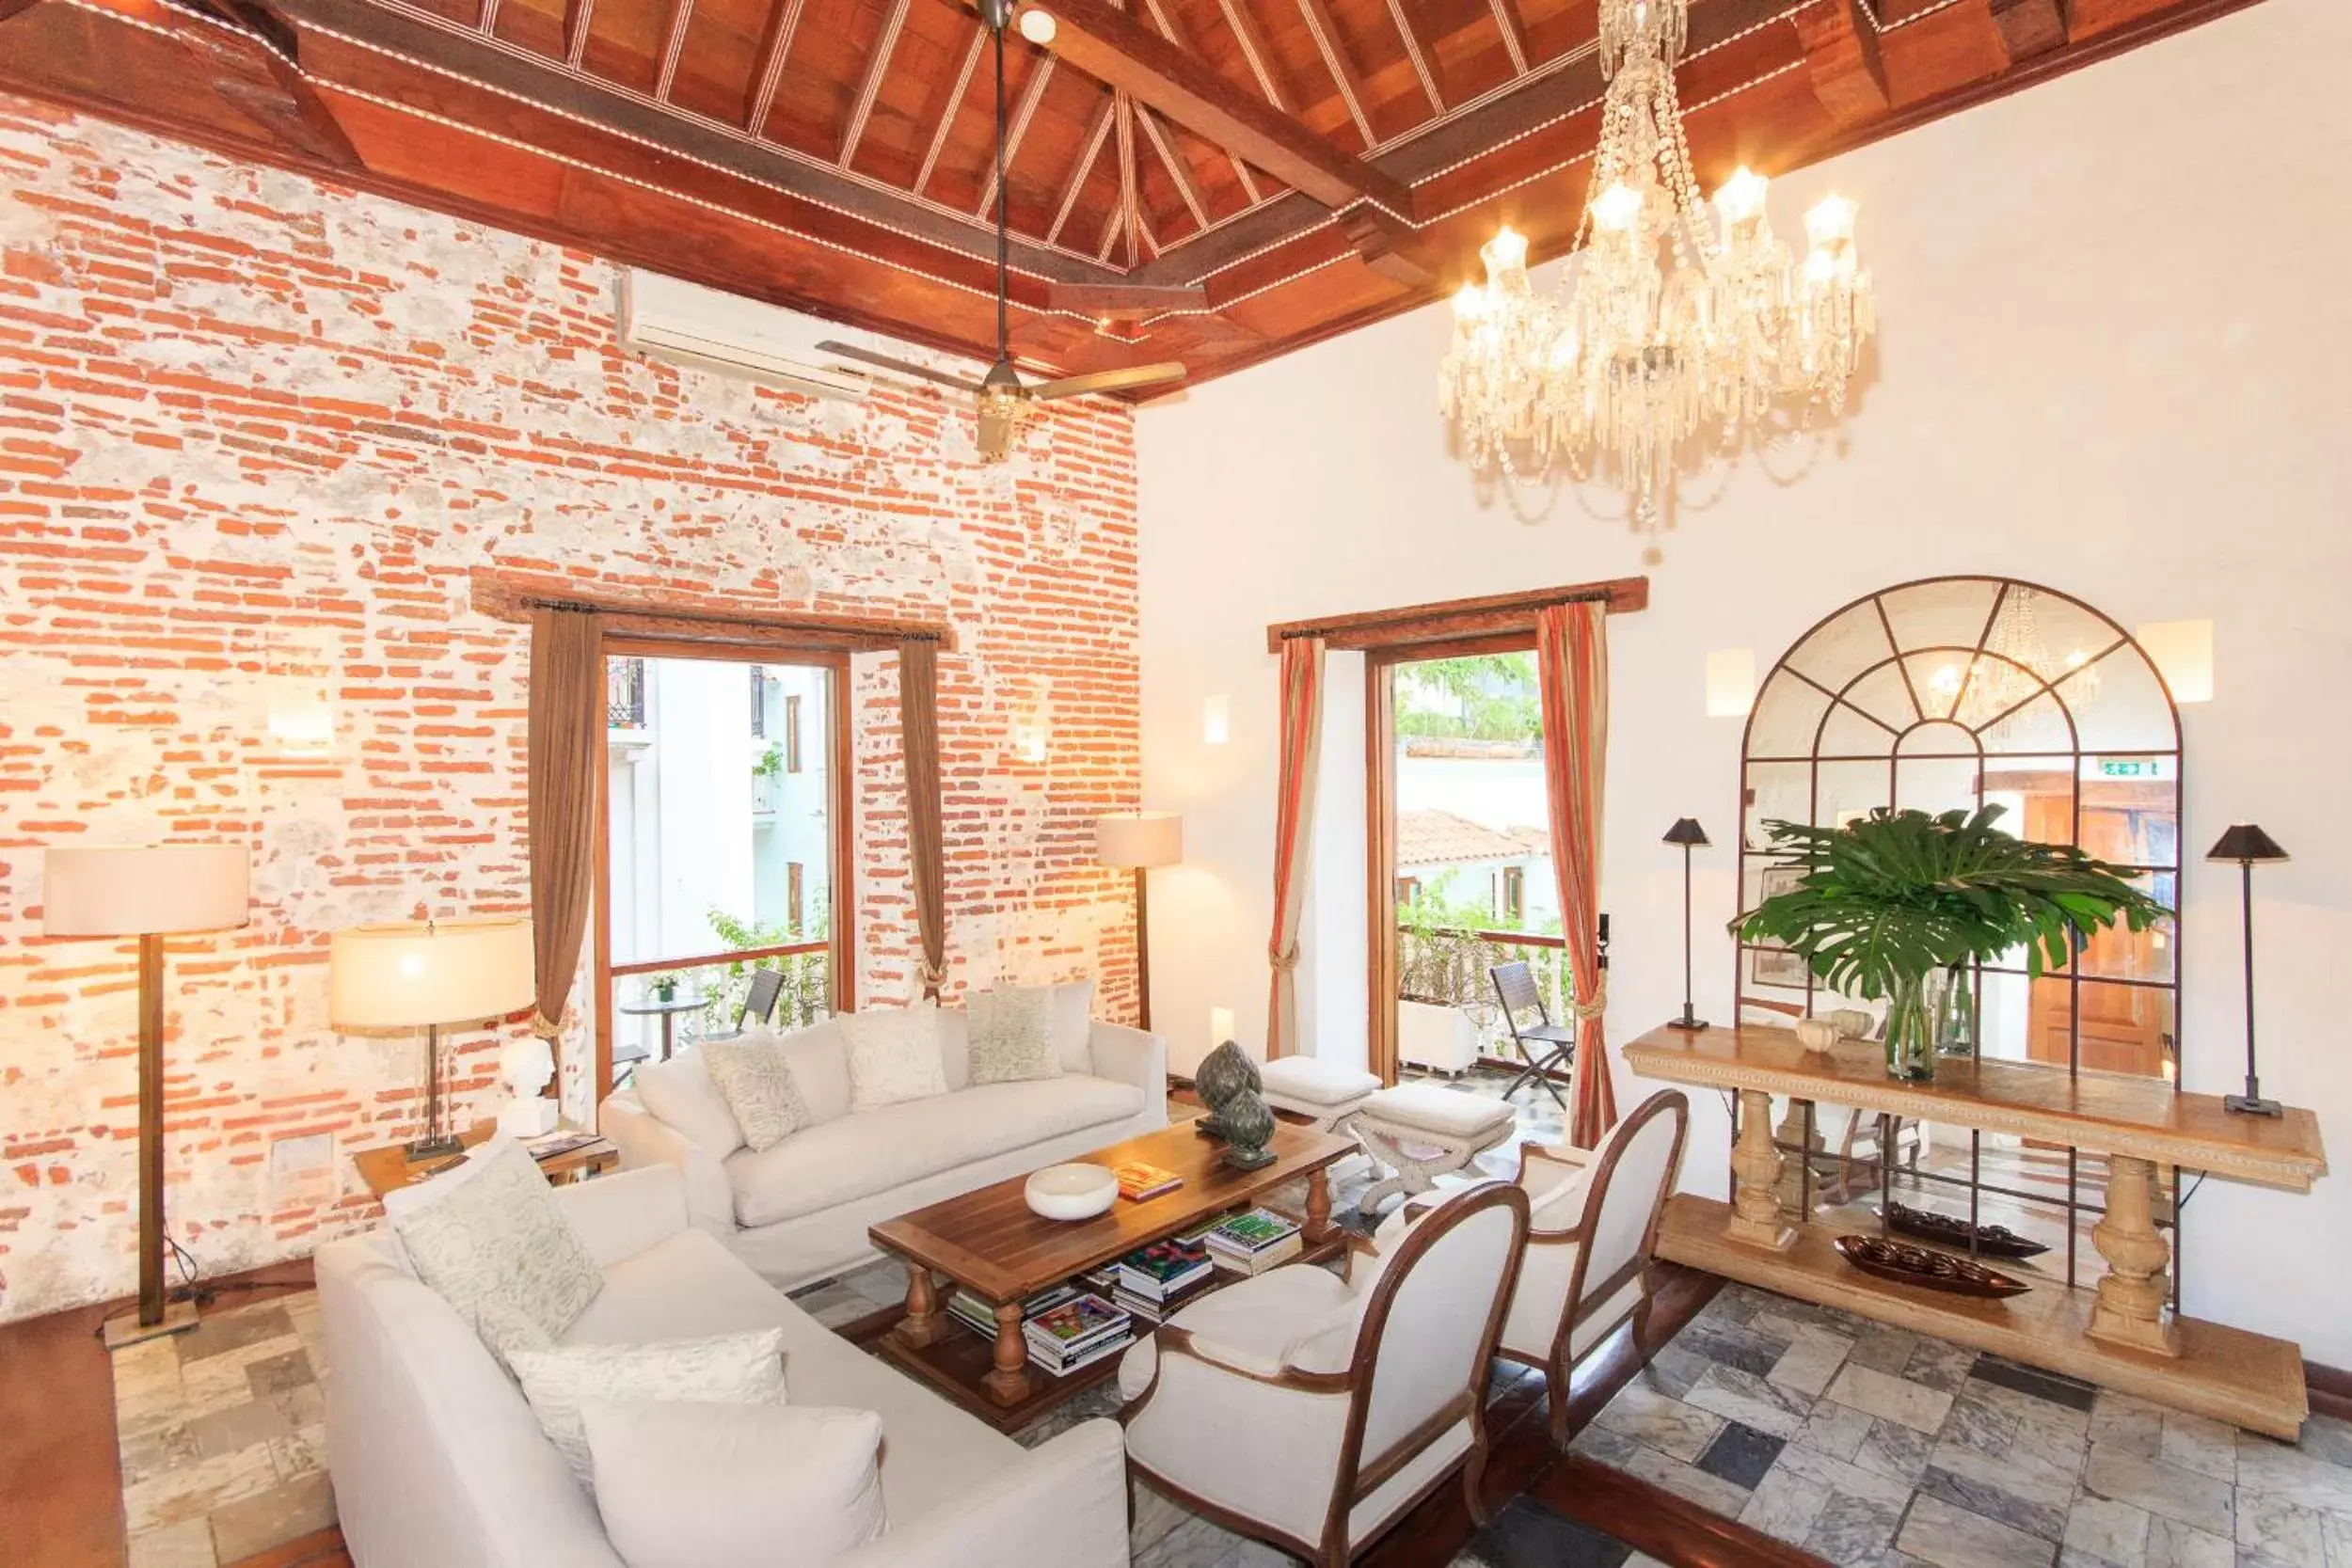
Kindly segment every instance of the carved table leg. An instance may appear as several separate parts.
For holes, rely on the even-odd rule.
[[[1794,1243],[1795,1231],[1782,1224],[1778,1187],[1784,1164],[1772,1141],[1769,1093],[1744,1089],[1740,1090],[1740,1131],[1732,1162],[1735,1182],[1733,1216],[1724,1228],[1729,1240],[1780,1251]]]
[[[936,1342],[946,1329],[930,1268],[910,1262],[904,1316],[895,1331],[900,1342],[915,1347],[927,1347]]]
[[[2180,1334],[2169,1312],[2167,1270],[2169,1245],[2155,1229],[2153,1217],[2153,1164],[2143,1159],[2111,1154],[2107,1158],[2106,1211],[2091,1233],[2094,1245],[2110,1268],[2099,1283],[2087,1334],[2105,1340],[2168,1356],[2181,1354]]]
[[[984,1381],[993,1398],[1003,1406],[1018,1404],[1029,1396],[1030,1383],[1026,1369],[1026,1347],[1023,1330],[1022,1305],[1018,1300],[997,1306],[993,1311],[998,1329],[993,1351],[993,1365]]]
[[[1783,1156],[1783,1173],[1774,1190],[1785,1210],[1801,1214],[1804,1212],[1804,1172],[1819,1144],[1818,1132],[1808,1135],[1806,1111],[1810,1102],[1791,1098],[1774,1136],[1781,1145],[1794,1145],[1806,1151],[1802,1158],[1792,1160]],[[1822,1196],[1819,1180],[1812,1184],[1816,1200]]]
[[[1331,1205],[1327,1168],[1318,1166],[1308,1174],[1305,1233],[1310,1242],[1320,1241],[1328,1232]]]

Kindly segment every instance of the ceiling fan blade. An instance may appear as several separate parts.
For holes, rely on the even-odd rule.
[[[1181,379],[1187,373],[1183,363],[1167,362],[1101,372],[1051,381],[1032,388],[1032,397],[1041,400],[1050,400]]]
[[[821,341],[816,346],[820,350],[967,392],[977,392],[980,388],[976,382],[835,341]]]

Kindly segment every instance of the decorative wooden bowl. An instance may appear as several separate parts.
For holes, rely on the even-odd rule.
[[[1877,1237],[1851,1234],[1838,1237],[1835,1244],[1851,1264],[1874,1276],[1949,1293],[1986,1299],[1999,1299],[2026,1293],[2030,1285],[1960,1257],[1906,1243],[1887,1241]]]
[[[1041,1217],[1060,1221],[1080,1221],[1106,1212],[1116,1201],[1119,1188],[1114,1174],[1104,1166],[1087,1164],[1068,1164],[1044,1168],[1031,1175],[1025,1184],[1024,1196],[1028,1208]]]
[[[1907,1235],[1964,1249],[1969,1246],[1971,1227],[1966,1221],[1938,1212],[1915,1209],[1888,1200],[1883,1207],[1890,1228]],[[1982,1255],[2019,1259],[2034,1258],[2049,1250],[2049,1246],[1998,1226],[1980,1223],[1974,1227],[1976,1250]]]

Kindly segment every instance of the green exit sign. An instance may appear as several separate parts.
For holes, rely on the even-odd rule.
[[[2115,778],[2153,778],[2158,776],[2159,770],[2154,759],[2125,760],[2122,759],[2102,759],[2099,764],[2099,770],[2102,776]]]

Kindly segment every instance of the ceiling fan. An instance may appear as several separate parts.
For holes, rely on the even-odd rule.
[[[818,343],[820,350],[975,394],[979,454],[985,462],[1004,462],[1038,403],[1180,379],[1186,373],[1183,363],[1168,362],[1116,369],[1025,385],[1010,360],[1008,325],[1009,238],[1005,169],[1007,139],[1004,37],[1016,0],[980,0],[981,14],[993,38],[995,90],[995,174],[997,258],[997,359],[978,382],[833,340]]]

